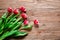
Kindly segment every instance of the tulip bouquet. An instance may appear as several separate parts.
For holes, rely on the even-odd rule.
[[[28,17],[26,13],[26,8],[25,7],[21,7],[18,9],[14,9],[14,10],[10,7],[6,10],[8,11],[4,13],[0,19],[0,40],[4,40],[6,38],[10,36],[16,37],[20,36],[24,36],[28,34],[27,32],[23,32],[18,29],[21,28],[21,30],[30,29],[32,29],[33,24],[29,23],[29,20],[28,22],[27,17]],[[38,24],[38,21],[34,20],[34,24]],[[10,15],[9,16],[9,14],[10,14]],[[23,25],[23,26],[22,27],[22,25]]]

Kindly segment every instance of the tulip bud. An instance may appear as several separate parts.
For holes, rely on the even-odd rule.
[[[35,19],[34,22],[35,25],[38,25],[39,21]]]
[[[24,25],[28,25],[28,20],[24,20]]]
[[[21,16],[24,20],[25,19],[28,17],[25,13],[22,13]]]
[[[26,11],[25,6],[24,8],[23,6],[19,8],[20,11],[26,13]]]
[[[8,7],[7,11],[10,13],[12,13],[13,9],[10,7]]]
[[[14,9],[13,13],[16,14],[20,13],[19,12],[18,9]]]

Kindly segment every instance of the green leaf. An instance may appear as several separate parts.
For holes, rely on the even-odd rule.
[[[2,24],[2,18],[0,18],[0,25]],[[0,26],[0,27],[1,27],[2,26]]]
[[[9,22],[7,21],[12,21],[14,18],[19,16],[19,14],[15,15],[14,14],[13,12],[10,16],[9,15],[6,21]]]
[[[24,30],[25,29],[32,29],[32,25],[26,25],[20,28]]]
[[[9,26],[13,24],[13,22],[12,22],[5,24],[4,30],[5,29],[7,28],[7,30]]]
[[[3,34],[0,38],[1,39],[5,39],[5,38],[10,36],[16,33],[17,31],[18,30],[14,30],[12,31],[8,31]]]
[[[0,36],[3,32],[4,31],[0,31]]]
[[[0,28],[0,35],[3,33],[4,25],[3,23]]]
[[[2,19],[5,19],[8,15],[8,13],[6,12],[2,15]]]
[[[6,20],[7,23],[14,15],[13,13],[9,16],[8,17]]]
[[[13,18],[11,22],[15,22],[17,19],[15,17],[14,20]]]
[[[13,24],[9,26],[9,28],[14,27],[15,24],[20,20],[22,19],[20,18],[18,18]]]
[[[14,35],[14,37],[23,36],[25,36],[29,33],[25,32],[17,31]]]
[[[10,30],[14,30],[17,29],[18,30],[21,26],[23,22],[23,20],[19,21],[21,22],[18,22],[17,26],[14,27]]]

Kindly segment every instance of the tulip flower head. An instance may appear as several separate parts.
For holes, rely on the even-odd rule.
[[[24,20],[25,19],[28,17],[27,14],[23,13],[22,12],[21,16]]]
[[[40,24],[39,23],[39,22],[36,18],[34,21],[35,26],[36,25]]]
[[[26,8],[23,6],[22,5],[19,9],[20,11],[26,13]]]
[[[24,25],[28,25],[28,20],[24,20]]]
[[[13,13],[16,14],[20,13],[19,12],[18,9],[14,9]]]
[[[7,11],[10,13],[12,13],[13,9],[10,7],[8,7]]]

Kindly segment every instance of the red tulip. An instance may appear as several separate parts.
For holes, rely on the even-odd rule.
[[[24,25],[28,25],[28,20],[24,20]]]
[[[35,26],[36,25],[40,22],[36,19],[34,21]]]
[[[16,14],[20,13],[19,12],[18,9],[14,9],[13,13]]]
[[[7,11],[10,13],[12,13],[13,9],[10,7],[8,7]]]
[[[20,11],[26,13],[26,11],[25,6],[24,8],[23,6],[19,8]]]
[[[21,16],[24,20],[25,19],[28,17],[25,13],[22,13]]]

